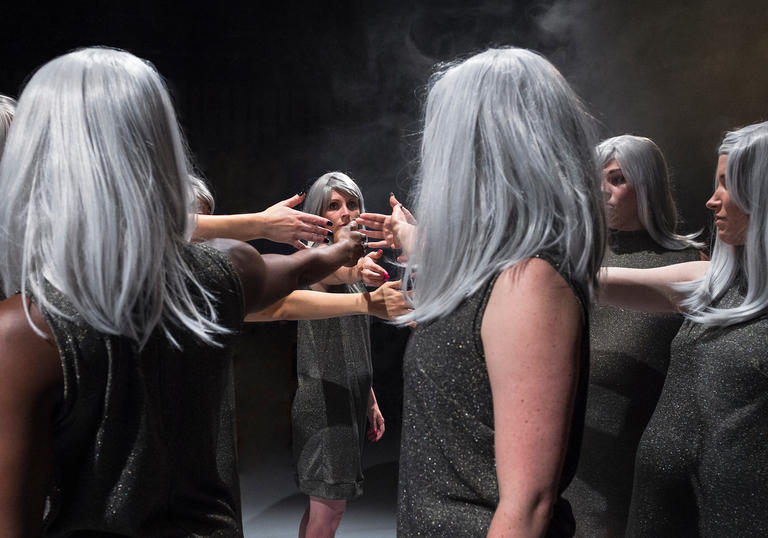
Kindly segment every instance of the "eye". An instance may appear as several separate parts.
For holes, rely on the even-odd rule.
[[[347,206],[350,211],[353,211],[358,209],[358,203],[355,201],[352,201],[348,202]]]
[[[618,174],[614,175],[609,175],[607,178],[608,183],[614,186],[618,186],[626,183],[626,181],[625,177],[621,174]]]
[[[338,202],[334,201],[333,201],[329,204],[328,209],[331,210],[335,210],[339,209],[339,205]]]

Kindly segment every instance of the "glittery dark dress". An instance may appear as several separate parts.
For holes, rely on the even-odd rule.
[[[575,478],[563,496],[571,503],[577,524],[577,535],[591,538],[620,536],[624,534],[631,495],[635,454],[641,435],[652,414],[663,385],[669,359],[670,345],[683,320],[681,315],[638,312],[610,306],[594,306],[590,319],[590,337],[591,341],[590,378],[584,434],[580,459]],[[617,267],[651,268],[700,259],[700,252],[692,248],[679,251],[667,250],[657,244],[645,230],[625,232],[611,230],[603,265]]]
[[[495,464],[493,402],[481,337],[482,318],[495,281],[496,276],[464,301],[448,316],[419,325],[411,336],[404,360],[404,401],[399,483],[398,536],[467,537],[485,536],[498,503],[498,486]],[[574,291],[582,307],[582,341],[579,379],[569,440],[559,487],[560,494],[567,487],[575,471],[582,432],[588,374],[588,354],[587,312],[583,292],[573,284],[567,275],[563,275]],[[547,536],[573,536],[574,521],[567,501],[559,497]],[[554,266],[559,267],[549,256],[541,255]]]
[[[367,426],[367,405],[372,379],[372,371],[368,317],[363,314],[335,318],[299,322],[297,340],[297,363],[298,385],[292,408],[293,451],[298,484],[301,491],[309,496],[337,500],[354,498],[362,494],[363,480],[361,453]],[[329,287],[329,292],[343,293],[354,292],[353,288],[342,285]]]
[[[234,431],[234,395],[230,346],[233,335],[218,337],[224,348],[210,346],[177,329],[171,330],[185,351],[174,349],[158,329],[141,351],[125,338],[102,334],[84,323],[77,314],[72,322],[50,311],[42,311],[53,332],[60,353],[64,377],[64,398],[54,423],[55,469],[43,536],[51,537],[110,536],[155,537],[209,536],[224,537],[242,536]],[[240,281],[225,255],[205,247],[190,245],[184,254],[202,284],[218,298],[219,322],[236,332],[245,316]],[[66,297],[53,291],[52,302],[66,313],[76,313]]]
[[[635,480],[627,532],[631,537],[768,537],[768,356],[768,316],[722,329],[709,329],[686,320],[673,342],[668,374],[659,402],[639,445],[635,467]],[[736,307],[743,301],[745,291],[734,285],[715,305],[724,308]]]

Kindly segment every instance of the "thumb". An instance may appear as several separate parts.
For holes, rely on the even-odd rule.
[[[300,204],[304,199],[306,195],[302,192],[280,202],[280,205],[287,207],[292,208]]]
[[[383,254],[383,250],[381,249],[377,249],[379,250],[369,253],[368,256],[373,260],[377,260],[381,258]]]
[[[390,193],[389,203],[390,203],[391,208],[393,208],[400,204],[400,203],[395,196],[394,193]]]

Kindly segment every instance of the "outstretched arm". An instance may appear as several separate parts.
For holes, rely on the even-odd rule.
[[[193,240],[200,241],[216,238],[225,238],[245,241],[262,238],[276,242],[289,244],[299,249],[307,248],[300,240],[319,242],[324,242],[328,236],[329,230],[324,227],[332,225],[324,218],[292,209],[304,200],[305,194],[297,194],[270,207],[262,212],[230,215],[198,215],[196,228],[193,234]]]
[[[342,267],[321,281],[321,285],[349,284],[361,281],[368,286],[380,286],[389,279],[389,275],[381,266],[376,263],[383,255],[383,251],[380,249],[360,258],[357,262],[354,267]]]
[[[63,391],[63,376],[58,352],[49,329],[35,306],[30,304],[31,319],[48,335],[48,339],[41,338],[30,326],[24,313],[21,295],[16,295],[0,303],[0,379],[0,478],[0,536],[40,536],[45,497],[49,489],[53,460],[53,415]]]
[[[695,261],[661,267],[646,269],[639,269],[610,267],[601,269],[599,276],[598,302],[602,304],[607,304],[637,310],[653,312],[679,312],[679,302],[685,297],[671,286],[675,283],[691,281],[699,279],[703,277],[709,265],[709,261]]]
[[[290,255],[261,255],[250,245],[237,241],[222,239],[211,241],[209,245],[222,251],[228,255],[239,275],[243,288],[246,313],[258,312],[271,305],[297,288],[305,287],[323,278],[342,265],[353,265],[362,254],[362,235],[347,229],[341,229],[338,234],[337,242],[328,248],[303,250]]]
[[[559,479],[568,441],[579,367],[581,328],[581,313],[578,301],[565,281],[546,261],[532,259],[505,270],[499,277],[492,291],[482,322],[481,333],[493,398],[496,466],[499,488],[499,502],[487,536],[543,536],[547,530],[556,498]]]
[[[309,320],[360,314],[374,315],[383,319],[392,319],[412,310],[400,290],[401,281],[388,282],[372,292],[358,293],[328,293],[305,290],[297,290],[263,310],[246,316],[245,321],[250,322],[285,320]]]

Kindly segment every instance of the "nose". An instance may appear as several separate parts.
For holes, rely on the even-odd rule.
[[[717,191],[717,189],[707,201],[705,205],[709,210],[715,211],[719,208],[720,202]]]
[[[606,179],[601,180],[601,190],[603,197],[604,202],[606,202],[610,199],[611,195],[610,189],[610,185]]]

